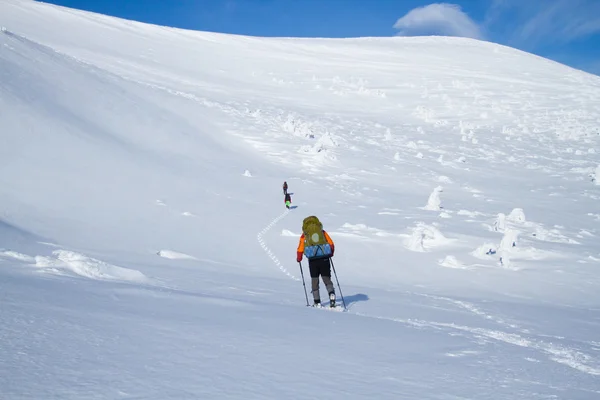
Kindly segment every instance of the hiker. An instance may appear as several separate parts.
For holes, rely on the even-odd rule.
[[[287,195],[288,185],[286,181],[284,181],[283,187],[283,191],[284,195]]]
[[[291,203],[291,195],[288,193],[285,194],[285,199],[284,201],[287,209],[290,209]]]
[[[320,306],[319,279],[320,275],[329,295],[330,303],[330,307],[335,307],[335,301],[336,297],[333,283],[331,279],[331,265],[330,258],[333,257],[335,248],[334,243],[328,234],[323,228],[322,224],[316,216],[309,216],[303,220],[302,234],[300,238],[297,250],[297,262],[301,262],[304,254],[306,255],[309,265],[312,287],[312,292],[315,306]]]

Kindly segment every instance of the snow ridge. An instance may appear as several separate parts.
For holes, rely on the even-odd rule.
[[[83,277],[96,280],[115,281],[126,281],[144,284],[151,283],[151,280],[138,270],[117,266],[85,255],[77,252],[61,249],[52,252],[53,257],[39,255],[34,257],[11,250],[0,251],[0,257],[6,258],[22,262],[36,267],[46,272],[58,275],[65,275],[70,272]]]

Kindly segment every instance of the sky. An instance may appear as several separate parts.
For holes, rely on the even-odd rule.
[[[188,29],[258,36],[313,37],[336,37],[444,35],[470,37],[506,45],[539,55],[586,71],[600,75],[600,0],[460,0],[443,3],[415,0],[143,0],[47,0],[44,2],[150,23]]]

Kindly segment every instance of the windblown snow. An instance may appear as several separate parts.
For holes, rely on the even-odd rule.
[[[257,38],[159,27],[25,0],[5,0],[0,3],[0,322],[0,399],[199,399],[314,399],[593,399],[600,398],[600,184],[600,78],[508,47],[469,39],[440,37],[329,39]],[[339,304],[343,296],[348,311],[330,313],[307,307],[302,277],[312,304],[308,263],[296,264],[296,251],[303,218],[316,214],[335,242],[334,279]],[[282,181],[288,181],[293,209],[284,208]]]

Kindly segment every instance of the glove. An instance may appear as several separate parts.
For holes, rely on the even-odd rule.
[[[303,257],[303,254],[300,252],[298,252],[297,255],[297,262],[301,262]]]

